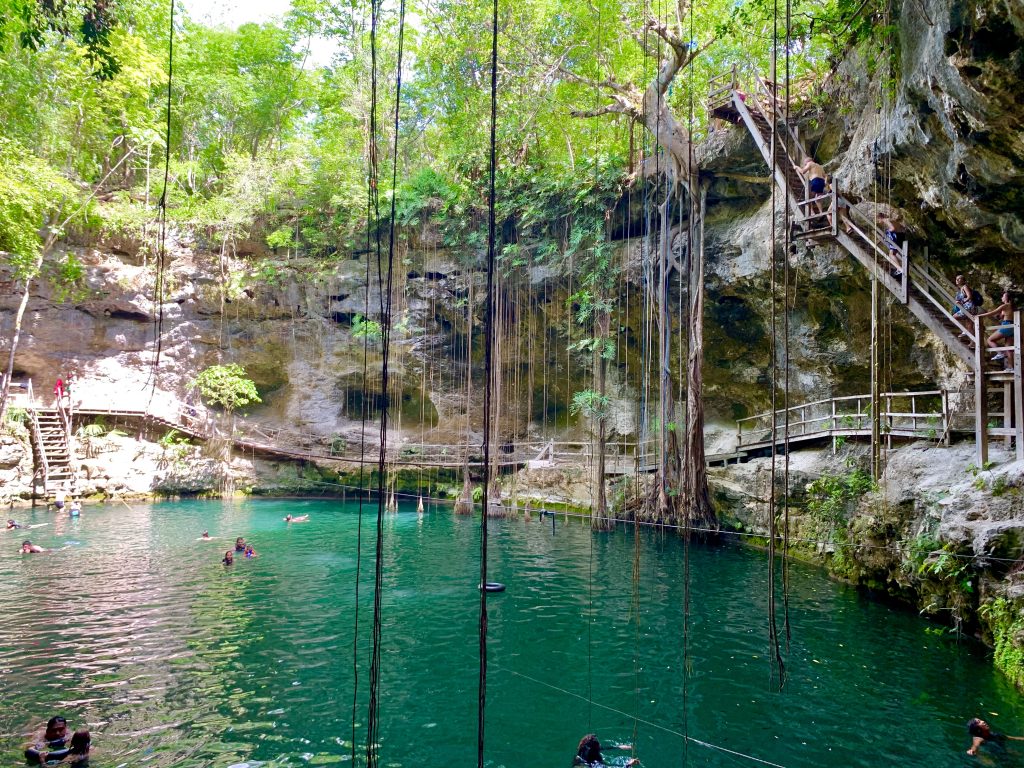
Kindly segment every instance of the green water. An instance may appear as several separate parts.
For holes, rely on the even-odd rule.
[[[768,660],[764,555],[735,547],[691,547],[691,608],[686,637],[688,674],[684,676],[683,547],[677,539],[642,531],[638,626],[631,620],[633,539],[630,531],[594,535],[576,522],[492,521],[490,578],[508,584],[508,590],[491,597],[486,755],[493,766],[567,766],[580,736],[591,729],[610,742],[634,739],[645,766],[756,766],[762,763],[693,742],[684,749],[683,730],[697,740],[785,766],[972,766],[964,722],[979,713],[1007,733],[1024,733],[1024,701],[990,669],[983,647],[954,640],[920,618],[873,602],[809,569],[793,567],[788,682],[782,694],[774,690]],[[41,511],[17,514],[21,522],[47,525],[0,538],[0,748],[5,764],[18,764],[23,733],[57,711],[94,731],[94,766],[228,766],[243,762],[301,766],[348,762],[352,735],[353,647],[357,526],[356,505],[313,500],[87,507],[79,521]],[[418,516],[411,508],[385,518],[380,736],[381,766],[473,766],[476,761],[478,519],[456,518],[446,507]],[[360,596],[358,742],[365,743],[375,508],[367,508]],[[225,569],[219,560],[238,534],[255,544],[260,556]],[[25,536],[54,551],[30,557],[15,553]],[[312,515],[305,525],[281,522],[286,512]],[[1021,764],[1020,751],[1001,758],[1001,764]],[[204,527],[218,540],[196,541]]]

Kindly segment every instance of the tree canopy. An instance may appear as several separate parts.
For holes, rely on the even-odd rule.
[[[168,202],[172,220],[220,238],[292,232],[289,244],[310,256],[327,258],[356,244],[365,226],[370,54],[369,6],[294,0],[290,13],[275,22],[211,28],[180,16],[175,20]],[[169,5],[155,0],[79,0],[57,4],[34,0],[0,0],[0,91],[7,109],[0,135],[26,162],[42,162],[51,173],[30,175],[46,187],[56,174],[81,187],[106,179],[92,217],[97,227],[136,228],[153,219],[162,188],[167,96]],[[630,119],[622,114],[602,120],[573,119],[571,113],[599,108],[605,97],[594,83],[645,84],[656,70],[659,41],[645,26],[642,7],[624,0],[509,0],[501,5],[498,142],[500,213],[525,235],[542,235],[546,220],[580,214],[584,230],[595,231],[583,209],[616,189],[630,161]],[[398,189],[390,190],[390,173],[381,173],[381,193],[396,195],[399,214],[408,222],[436,219],[449,242],[475,246],[482,236],[488,132],[489,10],[482,5],[441,0],[410,3],[398,137],[385,117],[393,105],[398,20],[395,8],[385,6],[378,34],[378,140],[383,148],[398,140]],[[669,3],[662,14],[666,22],[678,22],[694,49],[708,46],[667,94],[669,107],[699,135],[704,123],[702,99],[708,78],[730,66],[767,71],[773,54],[784,55],[785,38],[776,7],[765,0],[710,0],[675,20]],[[837,54],[870,33],[874,6],[847,0],[800,0],[792,5],[791,68],[796,76],[826,72]],[[307,53],[313,35],[329,38],[336,52],[326,65],[310,66]],[[8,161],[0,170],[8,189],[22,175]],[[529,255],[550,258],[569,244]],[[0,215],[6,221],[17,215],[11,207]],[[19,205],[9,194],[0,205]]]

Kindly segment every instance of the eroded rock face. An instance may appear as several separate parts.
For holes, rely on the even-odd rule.
[[[8,435],[0,435],[0,503],[8,503],[13,500],[26,495],[32,483],[33,469],[32,453],[25,430],[18,430],[16,434]]]

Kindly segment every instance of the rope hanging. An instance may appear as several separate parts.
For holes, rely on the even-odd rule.
[[[485,308],[485,369],[483,439],[484,466],[483,505],[481,518],[480,555],[479,666],[478,689],[478,728],[477,761],[478,768],[484,768],[487,659],[487,590],[483,587],[487,583],[488,559],[488,519],[491,472],[492,390],[492,376],[494,336],[494,282],[496,247],[496,161],[498,30],[498,0],[492,0],[491,77],[488,206],[487,289]]]
[[[395,199],[393,194],[390,211],[387,274],[385,279],[381,235],[379,201],[379,175],[376,139],[377,135],[377,31],[381,10],[381,0],[373,0],[371,7],[371,87],[370,134],[370,170],[369,185],[375,240],[374,249],[376,258],[382,332],[381,413],[377,487],[377,508],[375,562],[375,578],[369,700],[368,709],[366,755],[369,768],[378,766],[379,701],[383,576],[383,523],[386,504],[386,460],[389,405],[389,359],[392,324],[392,305],[395,241]],[[405,1],[401,0],[399,11],[399,35],[394,122],[394,148],[392,174],[392,189],[397,181],[398,134],[401,94],[401,73],[404,37]]]
[[[166,255],[167,217],[167,199],[169,184],[169,172],[171,149],[173,75],[175,0],[170,0],[168,48],[168,65],[163,185],[158,204],[158,223],[159,231],[153,301],[157,310],[154,322],[154,335],[155,353],[150,372],[150,404],[155,395],[157,386],[157,375],[162,348],[163,310],[163,301]]]

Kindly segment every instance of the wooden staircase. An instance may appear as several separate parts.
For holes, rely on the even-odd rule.
[[[809,157],[796,131],[785,121],[782,107],[786,102],[785,89],[755,76],[755,86],[749,94],[739,90],[735,69],[712,80],[709,96],[709,114],[713,117],[744,125],[770,168],[776,185],[786,197],[792,218],[794,237],[814,243],[835,242],[844,248],[966,365],[974,379],[975,423],[978,467],[987,463],[989,437],[1003,437],[1008,448],[1015,444],[1016,460],[1024,460],[1024,402],[1021,367],[1021,312],[1014,313],[1014,336],[1005,347],[987,350],[985,342],[991,331],[970,314],[954,314],[956,288],[923,259],[910,259],[906,241],[898,252],[889,243],[874,221],[856,212],[832,185],[832,189],[812,199],[806,184],[797,169],[802,158]],[[988,352],[1013,351],[1015,364],[1012,373],[993,366]]]
[[[33,439],[42,476],[44,494],[50,494],[62,487],[70,489],[74,487],[76,478],[71,459],[71,448],[68,430],[63,414],[57,408],[35,408],[30,411]]]

